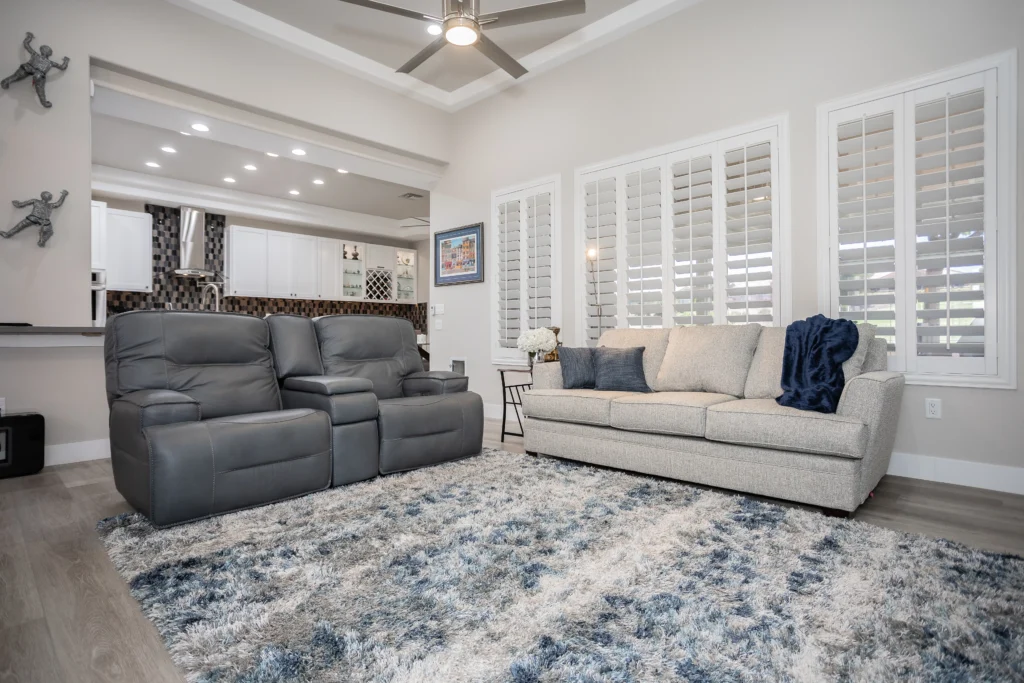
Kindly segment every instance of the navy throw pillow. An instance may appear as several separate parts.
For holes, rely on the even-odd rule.
[[[596,381],[593,353],[594,349],[587,347],[579,348],[559,347],[559,355],[564,389],[594,389]]]
[[[595,389],[607,391],[626,391],[647,393],[651,391],[646,382],[643,365],[643,354],[646,347],[624,348],[599,347],[594,349],[595,383]]]

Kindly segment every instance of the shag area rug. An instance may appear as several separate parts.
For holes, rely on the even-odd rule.
[[[156,530],[139,515],[121,515],[98,524],[110,556],[189,681],[259,683],[274,681],[694,681],[1007,681],[1024,679],[1024,560],[690,486],[551,459],[489,451],[476,458],[332,490],[307,497],[166,530]]]

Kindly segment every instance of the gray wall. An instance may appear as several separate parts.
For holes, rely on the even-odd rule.
[[[708,0],[460,113],[459,141],[446,176],[431,198],[431,221],[434,231],[481,220],[488,221],[487,241],[494,238],[489,224],[489,192],[556,173],[562,175],[563,321],[567,341],[575,342],[577,311],[582,294],[568,274],[575,272],[572,199],[575,168],[787,112],[790,119],[794,317],[800,319],[818,312],[816,201],[816,107],[820,103],[1013,48],[1024,49],[1024,1],[1011,0],[864,0],[856,2]],[[908,453],[1024,467],[1024,398],[1021,391],[907,387],[895,450]],[[493,315],[489,283],[432,289],[431,304],[445,303],[444,330],[432,330],[432,362],[441,369],[451,356],[467,356],[474,387],[492,405],[500,402],[500,384],[490,360],[489,328],[481,320],[483,310]],[[924,419],[924,398],[943,399],[944,420]],[[1018,212],[1024,212],[1024,165],[1018,148]],[[1017,342],[1024,342],[1024,296],[1017,295]],[[1024,239],[1018,239],[1018,265],[1024,252]],[[493,264],[487,263],[488,280],[494,275]]]

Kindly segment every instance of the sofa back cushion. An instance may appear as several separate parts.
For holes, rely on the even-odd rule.
[[[743,397],[749,399],[773,399],[782,395],[781,379],[785,346],[786,327],[764,327],[761,331],[748,375],[744,386]]]
[[[298,315],[277,314],[266,317],[270,329],[271,347],[278,378],[283,379],[291,377],[312,376],[323,375],[323,370],[315,328],[312,318]]]
[[[167,389],[183,393],[199,402],[202,419],[280,410],[281,402],[270,349],[269,327],[264,319],[241,314],[173,311],[135,311],[114,316],[107,321],[105,341],[106,388],[109,402],[125,394],[146,389]]]
[[[672,328],[666,353],[654,387],[658,391],[703,391],[737,396],[742,396],[750,367],[762,327],[755,323],[746,325],[717,325],[678,327]]]
[[[876,337],[872,340],[868,349],[862,370],[864,373],[876,371],[886,371],[888,368],[888,348],[886,340],[882,338]]]
[[[397,398],[403,396],[402,383],[406,375],[424,370],[416,342],[415,331],[410,321],[400,318],[364,315],[337,315],[318,318],[314,320],[325,375],[331,375],[366,378],[373,382],[373,391],[379,399]]]
[[[873,324],[867,323],[861,323],[857,325],[858,333],[858,344],[853,354],[848,360],[843,363],[843,372],[845,381],[848,381],[865,372],[864,365],[867,358],[867,354],[874,340],[877,328]]]
[[[644,375],[648,386],[653,388],[664,360],[671,330],[662,328],[652,328],[650,329],[614,329],[604,332],[599,339],[598,346],[617,348],[629,348],[644,347],[643,358]]]

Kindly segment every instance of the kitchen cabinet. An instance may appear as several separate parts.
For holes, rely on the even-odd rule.
[[[152,216],[147,213],[134,212],[107,208],[104,233],[106,240],[106,271],[107,289],[114,291],[152,292],[153,276]]]
[[[318,280],[317,299],[336,300],[342,298],[342,281],[343,277],[342,264],[342,241],[328,238],[317,238]]]
[[[225,296],[248,296],[278,298],[416,303],[416,252],[412,250],[301,234],[237,226],[228,226],[225,257],[228,281]]]
[[[238,226],[229,226],[226,243],[226,272],[227,282],[224,295],[235,296],[268,297],[268,231],[260,229]]]
[[[106,262],[107,258],[106,249],[107,242],[106,231],[106,221],[107,203],[98,201],[91,201],[91,270],[106,270]]]
[[[318,270],[317,238],[313,236],[273,231],[267,231],[268,257],[267,263],[268,281],[268,297],[275,298],[317,299]]]

